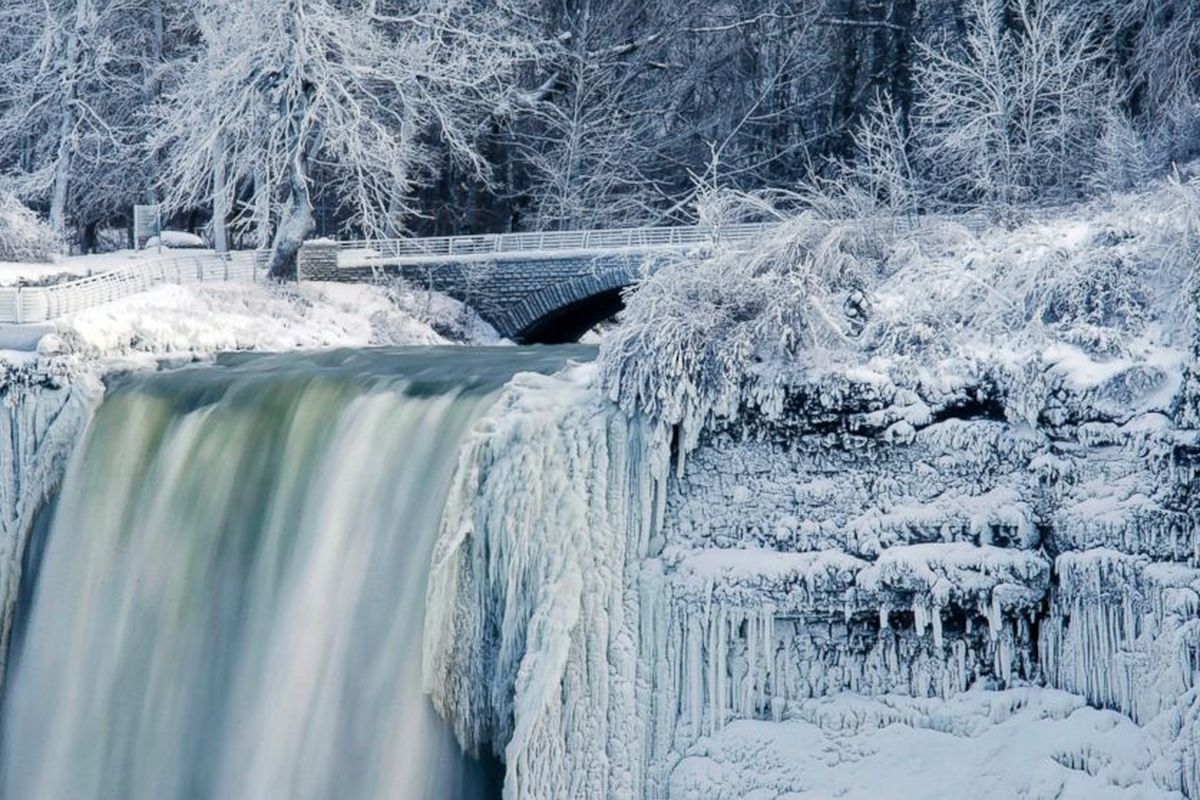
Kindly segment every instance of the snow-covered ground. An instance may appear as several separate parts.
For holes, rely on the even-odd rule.
[[[496,333],[459,302],[440,294],[409,290],[401,284],[389,286],[306,282],[297,286],[231,283],[168,285],[71,315],[56,322],[57,334],[65,351],[92,357],[139,354],[170,356],[238,350],[276,351],[385,345],[430,345],[456,342],[497,343]]]
[[[797,708],[797,719],[781,722],[739,719],[717,734],[697,741],[672,772],[670,791],[671,800],[802,800],[806,798],[857,800],[1011,800],[1015,798],[1074,800],[1140,800],[1182,798],[1182,794],[1157,787],[1151,776],[1158,753],[1153,740],[1139,727],[1116,712],[1089,708],[1079,696],[1046,689],[965,692],[946,701],[894,696],[867,698],[850,694],[808,701]]]
[[[29,263],[0,261],[0,286],[9,286],[24,283],[56,282],[90,275],[120,267],[135,261],[158,256],[156,251],[119,250],[107,253],[64,257],[56,261],[35,262]]]

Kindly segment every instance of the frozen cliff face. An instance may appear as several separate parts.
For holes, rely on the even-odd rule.
[[[432,567],[427,605],[425,679],[437,708],[452,724],[461,741],[472,750],[491,746],[506,761],[505,797],[635,797],[642,792],[652,714],[646,714],[648,689],[659,681],[648,673],[639,636],[654,624],[650,602],[639,594],[638,576],[659,512],[658,489],[667,464],[643,427],[598,404],[589,381],[591,368],[580,368],[563,378],[520,375],[467,441],[449,498]]]
[[[23,561],[30,533],[37,515],[58,485],[65,470],[67,461],[102,390],[101,382],[91,372],[66,370],[64,365],[30,358],[26,361],[0,361],[0,444],[0,549],[0,681],[4,677],[5,657],[12,630]]]
[[[514,385],[464,452],[432,577],[426,678],[439,706],[471,747],[493,746],[506,757],[508,796],[779,796],[803,790],[904,797],[902,775],[916,771],[932,781],[942,760],[984,764],[1001,747],[1012,769],[1027,756],[1031,773],[1009,786],[996,766],[983,796],[1005,797],[1024,786],[1031,796],[1199,796],[1195,676],[1200,664],[1200,571],[1196,571],[1196,433],[1180,415],[1183,354],[1161,349],[1133,358],[1097,360],[1066,346],[1014,364],[988,359],[937,374],[889,361],[817,372],[795,385],[774,418],[746,417],[710,427],[685,454],[666,431],[597,403],[586,372]],[[931,747],[919,764],[903,736],[882,730],[895,721]],[[827,775],[809,782],[818,761]]]
[[[1200,796],[1196,770],[1195,676],[1200,665],[1195,462],[1197,432],[1180,424],[1181,356],[1162,351],[1136,362],[1101,363],[1064,348],[1014,373],[984,369],[941,397],[922,381],[906,384],[902,375],[851,370],[810,382],[800,403],[776,423],[725,427],[706,435],[668,491],[664,550],[661,555],[666,612],[678,627],[684,679],[675,687],[685,711],[709,707],[693,736],[717,735],[732,720],[796,718],[811,700],[846,693],[948,698],[970,687],[1051,686],[1075,693],[1093,705],[1125,713],[1159,743],[1137,773],[1150,787]],[[825,414],[831,397],[843,407],[841,425]],[[672,791],[698,785],[690,773],[672,780]],[[712,746],[726,759],[732,742]]]

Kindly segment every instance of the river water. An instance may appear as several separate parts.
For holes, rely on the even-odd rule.
[[[116,378],[72,459],[50,521],[32,548],[0,713],[0,797],[27,800],[261,800],[491,797],[498,790],[496,766],[465,757],[420,690],[426,573],[462,437],[508,379],[518,371],[554,372],[569,359],[589,360],[594,348],[508,348],[406,348],[302,355],[234,355],[209,366]]]

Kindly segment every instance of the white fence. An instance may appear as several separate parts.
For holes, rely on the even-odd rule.
[[[337,242],[341,265],[387,261],[443,261],[502,254],[583,252],[681,247],[706,243],[716,238],[729,242],[749,241],[773,227],[769,222],[723,226],[719,229],[698,226],[656,227],[579,231],[558,231]],[[190,256],[177,254],[135,262],[125,266],[79,279],[42,287],[0,287],[0,324],[42,322],[128,296],[165,283],[189,283],[232,280],[255,281],[265,272],[265,251],[246,251],[228,255],[204,254]],[[933,222],[951,219],[919,217],[915,220],[881,219],[877,223],[911,229]],[[987,225],[983,217],[956,217],[952,219],[979,234]]]
[[[0,323],[16,324],[48,321],[65,315],[126,297],[162,284],[179,284],[220,281],[256,281],[265,271],[261,254],[254,250],[229,255],[201,254],[191,256],[175,255],[147,259],[78,279],[47,286],[0,287]]]
[[[513,254],[584,252],[682,247],[707,243],[717,238],[726,242],[750,241],[776,226],[775,222],[725,225],[718,229],[702,226],[653,227],[597,230],[554,231],[460,236],[338,241],[339,262],[342,266],[365,265],[383,262],[434,262]],[[876,225],[901,231],[913,231],[950,222],[964,226],[977,235],[987,229],[987,218],[977,214],[956,216],[881,217],[871,221]]]
[[[728,225],[717,230],[707,227],[687,226],[568,231],[556,231],[441,237],[408,238],[337,242],[344,261],[397,260],[421,261],[455,259],[462,257],[547,252],[560,253],[564,252],[678,247],[705,243],[717,236],[726,241],[743,241],[752,239],[774,226],[766,223]]]

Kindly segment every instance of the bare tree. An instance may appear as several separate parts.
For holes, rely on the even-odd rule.
[[[350,214],[346,220],[369,232],[394,229],[401,217],[414,211],[403,199],[429,173],[432,141],[482,173],[484,166],[475,143],[480,117],[501,99],[514,66],[529,53],[508,4],[453,0],[435,5],[399,0],[251,0],[236,4],[207,0],[196,9],[206,46],[192,69],[161,107],[155,144],[171,154],[162,185],[168,205],[178,208],[210,203],[223,214],[238,181],[252,181],[270,197],[276,226],[269,274],[277,278],[294,274],[296,252],[314,227],[313,208],[317,182]]]
[[[1105,78],[1094,28],[1057,0],[967,0],[967,34],[961,46],[925,46],[917,77],[920,98],[915,109],[921,137],[936,179],[951,197],[1006,209],[1021,201],[1074,196],[1092,164]]]

